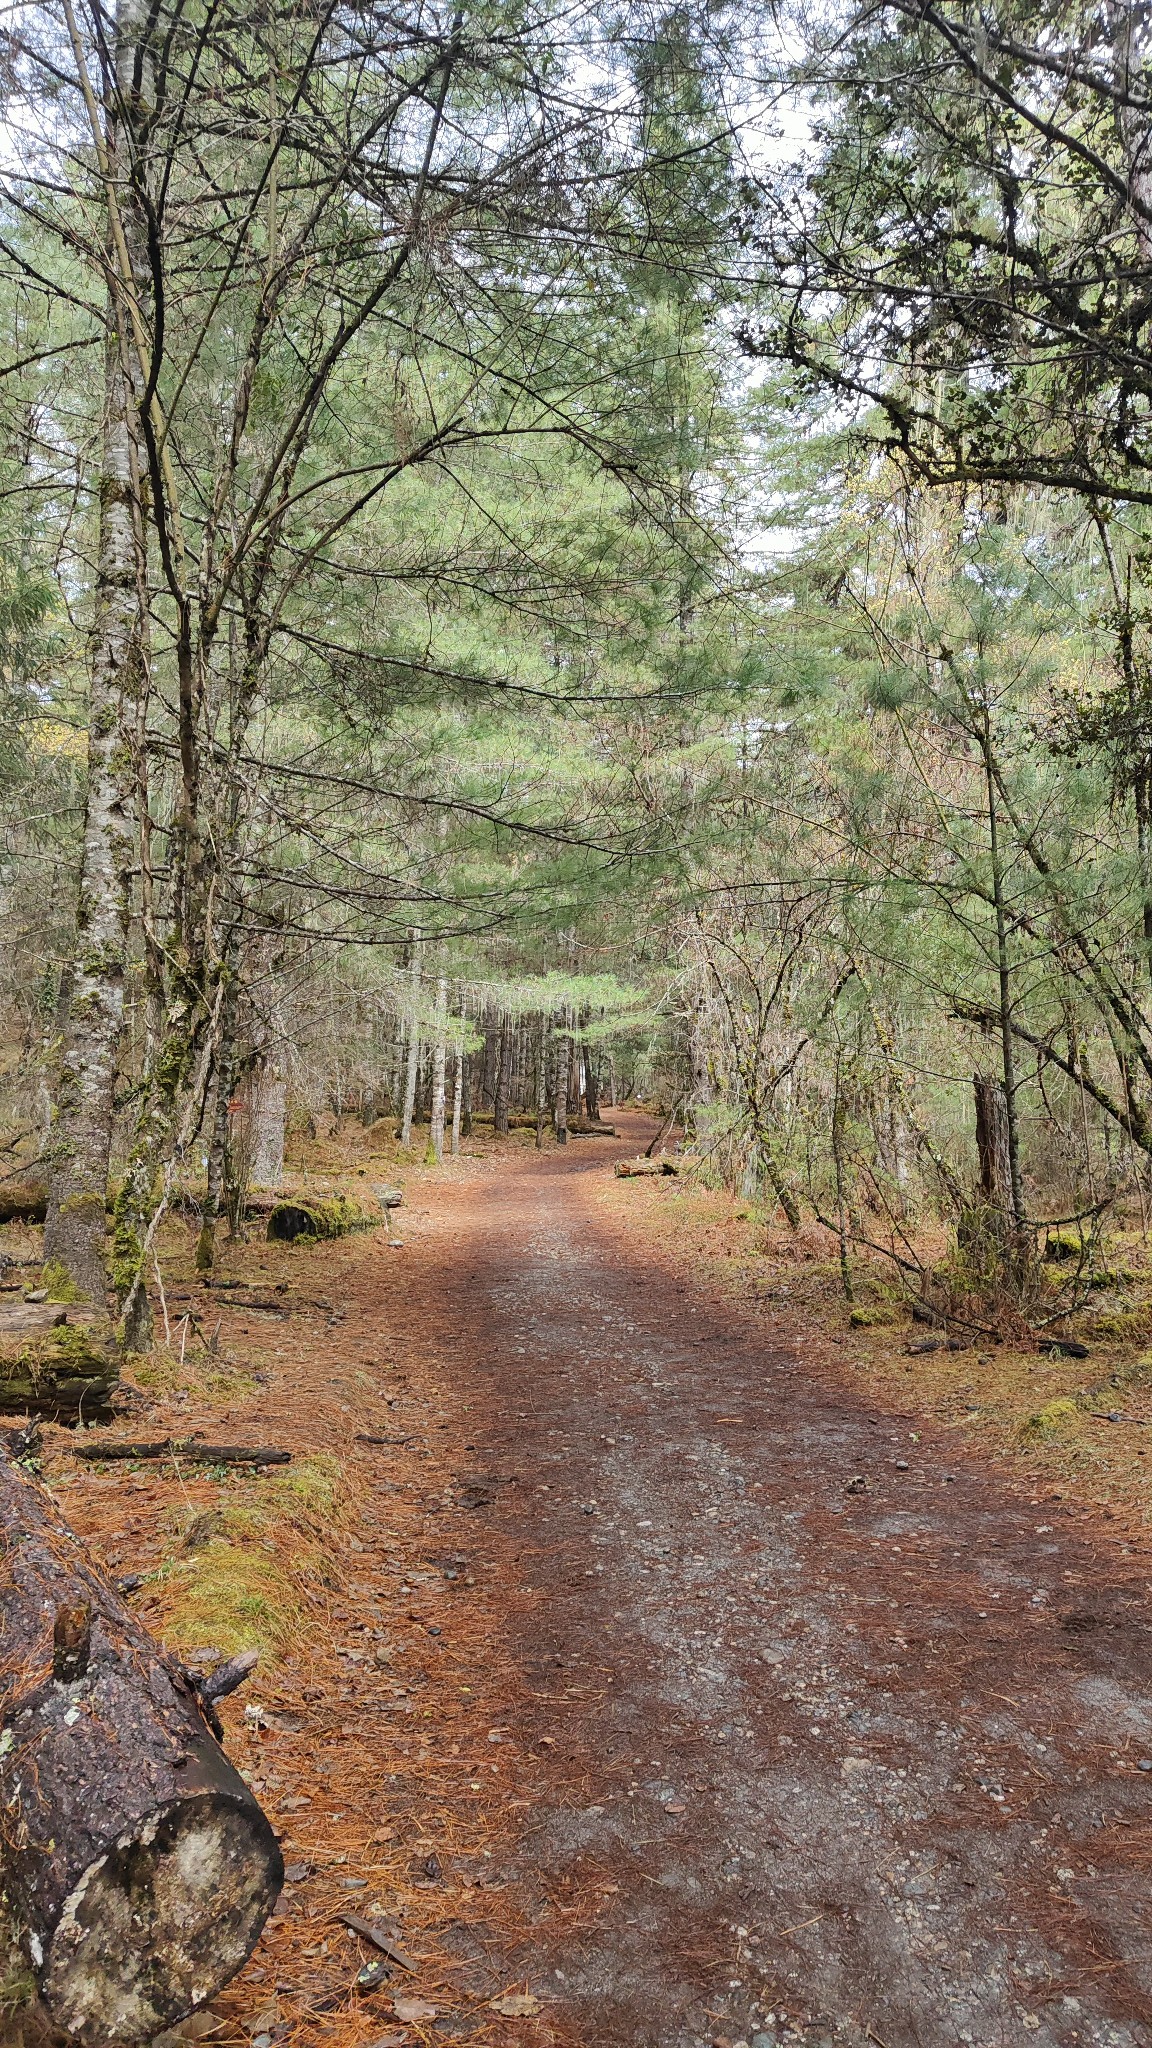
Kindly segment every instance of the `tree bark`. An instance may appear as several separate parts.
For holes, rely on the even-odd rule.
[[[488,1010],[484,1033],[485,1038],[483,1067],[480,1088],[480,1107],[489,1102],[495,1104],[496,1080],[498,1062],[499,1028],[491,1022],[491,1010]]]
[[[513,1057],[515,1041],[515,1029],[511,1017],[505,1016],[502,1021],[495,1083],[494,1106],[494,1130],[497,1135],[508,1135]]]
[[[230,960],[226,969],[228,978],[223,997],[220,1034],[216,1057],[215,1090],[207,1162],[207,1189],[195,1255],[195,1264],[197,1272],[210,1273],[214,1268],[215,1234],[226,1187],[232,1131],[232,1093],[236,1070],[236,1038],[239,983],[236,960]]]
[[[44,1246],[46,1264],[59,1267],[77,1290],[103,1308],[106,1288],[106,1200],[113,1130],[116,1069],[122,1032],[131,877],[137,853],[133,817],[133,757],[139,705],[147,686],[146,563],[140,480],[138,401],[139,366],[134,354],[121,279],[110,255],[103,437],[98,490],[100,506],[94,615],[90,646],[87,779],[74,954],[58,1054],[53,1125],[49,1150],[50,1188]],[[116,26],[115,69],[121,83],[128,76],[142,27],[137,0],[121,0]],[[110,95],[104,135],[110,211],[114,204],[112,183],[122,173],[120,132],[124,97]],[[123,216],[130,232],[136,217],[131,208]]]
[[[540,1019],[537,1043],[535,1141],[537,1149],[543,1149],[547,1115],[548,1090],[547,1084],[548,1020],[542,1014]]]
[[[600,1111],[599,1088],[599,1077],[594,1056],[590,1048],[585,1044],[584,1054],[586,1112],[589,1122],[594,1123],[599,1119]]]
[[[436,1035],[433,1049],[429,1149],[437,1164],[443,1160],[445,1121],[446,1070],[447,978],[441,975],[437,983],[436,1010]]]
[[[464,1056],[462,1050],[458,1048],[455,1059],[451,1129],[451,1156],[459,1155],[461,1139],[463,1106]]]
[[[568,1140],[568,1104],[569,1072],[571,1048],[566,1026],[559,1035],[556,1051],[556,1071],[554,1105],[554,1128],[558,1144],[566,1144]]]
[[[1007,1225],[1013,1217],[1013,1195],[1009,1155],[1008,1123],[1004,1084],[998,1077],[974,1074],[973,1081],[981,1192],[988,1206],[999,1212]]]
[[[247,1077],[244,1091],[250,1136],[248,1180],[256,1188],[277,1188],[283,1180],[287,1107],[286,1081],[274,1063],[265,1057],[259,1060]]]
[[[158,1646],[88,1562],[46,1490],[0,1453],[0,1544],[7,1564],[0,1581],[4,1739],[0,1764],[6,1895],[23,1928],[22,1941],[53,2020],[87,2048],[147,2042],[208,2002],[245,1962],[283,1883],[283,1865],[273,1832],[251,1792],[224,1756],[191,1676]]]
[[[400,1144],[407,1149],[411,1143],[419,1068],[420,1040],[418,1011],[421,979],[421,936],[418,928],[413,932],[411,958],[409,967],[411,1012],[408,1022],[408,1032],[405,1086],[400,1135]]]
[[[583,1062],[580,1046],[574,1031],[567,1041],[569,1064],[569,1074],[567,1100],[569,1112],[579,1118],[584,1109],[583,1094]]]

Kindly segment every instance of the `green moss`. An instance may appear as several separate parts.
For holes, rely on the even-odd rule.
[[[50,1301],[56,1304],[76,1304],[87,1298],[74,1282],[63,1263],[58,1260],[48,1260],[42,1269],[41,1284],[46,1291]]]
[[[1104,1315],[1097,1318],[1093,1326],[1096,1335],[1116,1341],[1138,1343],[1146,1340],[1152,1330],[1152,1309],[1145,1306]]]
[[[288,1572],[275,1556],[224,1537],[215,1537],[199,1552],[167,1575],[167,1617],[164,1631],[186,1650],[196,1642],[212,1642],[226,1655],[254,1647],[267,1660],[278,1656],[298,1632],[303,1619],[301,1597]]]
[[[31,1966],[13,1955],[0,1975],[0,2016],[11,2015],[31,2005],[37,1995],[37,1985]]]
[[[1050,1441],[1062,1435],[1079,1420],[1080,1410],[1075,1400],[1067,1397],[1059,1397],[1049,1402],[1020,1425],[1018,1432],[1019,1441],[1023,1444],[1036,1444]]]
[[[13,1337],[0,1341],[0,1410],[15,1412],[28,1408],[47,1410],[58,1404],[63,1410],[82,1405],[86,1412],[106,1405],[107,1397],[118,1378],[118,1357],[105,1327],[64,1323],[56,1327]]]
[[[267,1233],[269,1241],[299,1243],[335,1238],[355,1230],[374,1227],[380,1220],[378,1213],[367,1213],[347,1196],[338,1194],[324,1197],[300,1197],[277,1203],[269,1217]]]
[[[184,1648],[209,1641],[226,1653],[254,1647],[272,1662],[299,1636],[308,1605],[330,1581],[329,1535],[341,1512],[342,1467],[335,1455],[320,1453],[262,1479],[245,1484],[238,1498],[221,1494],[217,1530],[194,1556],[182,1555],[164,1574],[167,1614],[164,1631]],[[182,1545],[188,1532],[180,1525]]]

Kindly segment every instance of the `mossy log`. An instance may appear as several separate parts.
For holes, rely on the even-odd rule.
[[[35,1413],[58,1419],[98,1420],[106,1417],[119,1374],[118,1354],[108,1325],[47,1302],[0,1309],[0,1413]]]
[[[0,1452],[0,1815],[5,1891],[42,1998],[54,2021],[86,2048],[146,2042],[206,2004],[246,1961],[280,1890],[284,1870],[274,1834],[256,1799],[223,1754],[192,1676],[162,1650],[87,1559],[47,1490]]]
[[[288,1242],[336,1238],[355,1230],[371,1228],[379,1224],[379,1215],[365,1212],[347,1196],[331,1195],[323,1197],[293,1197],[277,1201],[269,1216],[267,1234],[269,1241]]]
[[[665,1155],[652,1158],[644,1157],[628,1160],[618,1160],[615,1165],[615,1176],[625,1178],[670,1175],[676,1175],[679,1169],[677,1162]]]
[[[42,1223],[46,1219],[48,1191],[46,1182],[33,1177],[0,1183],[0,1223],[22,1220]]]

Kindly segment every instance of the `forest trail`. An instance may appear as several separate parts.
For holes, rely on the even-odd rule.
[[[1150,1560],[1093,1516],[1015,1491],[1006,1473],[967,1463],[946,1431],[859,1403],[850,1387],[772,1343],[764,1324],[669,1269],[605,1197],[608,1164],[653,1126],[621,1116],[626,1144],[587,1140],[540,1156],[528,1151],[428,1189],[430,1207],[408,1219],[402,1295],[408,1343],[426,1338],[441,1356],[451,1433],[469,1412],[461,1464],[479,1476],[468,1553],[500,1576],[504,1653],[524,1681],[498,1735],[515,1747],[529,1822],[504,1875],[538,1898],[537,1929],[516,1961],[551,2019],[588,2048],[686,2048],[693,2042],[849,2041],[907,2048],[959,2043],[1142,2044],[1152,2039],[1151,1836],[1152,1640],[1147,1621]]]

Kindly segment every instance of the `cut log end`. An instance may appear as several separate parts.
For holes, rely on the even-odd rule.
[[[156,1643],[84,1554],[47,1490],[0,1453],[0,1708],[0,1827],[4,1856],[4,1895],[50,2016],[80,2048],[123,2048],[150,2040],[206,2003],[239,1969],[252,1949],[283,1881],[283,1867],[275,1835],[252,1792],[214,1739],[214,1712],[189,1673]],[[228,1670],[216,1674],[218,1694],[228,1689]]]
[[[44,1996],[55,2018],[87,2048],[145,2042],[203,2005],[240,1970],[256,1942],[283,1881],[280,1852],[269,1827],[261,1844],[255,1837],[252,1807],[225,1795],[214,1793],[175,1805],[123,1836],[81,1874],[61,1913],[41,1975]]]

